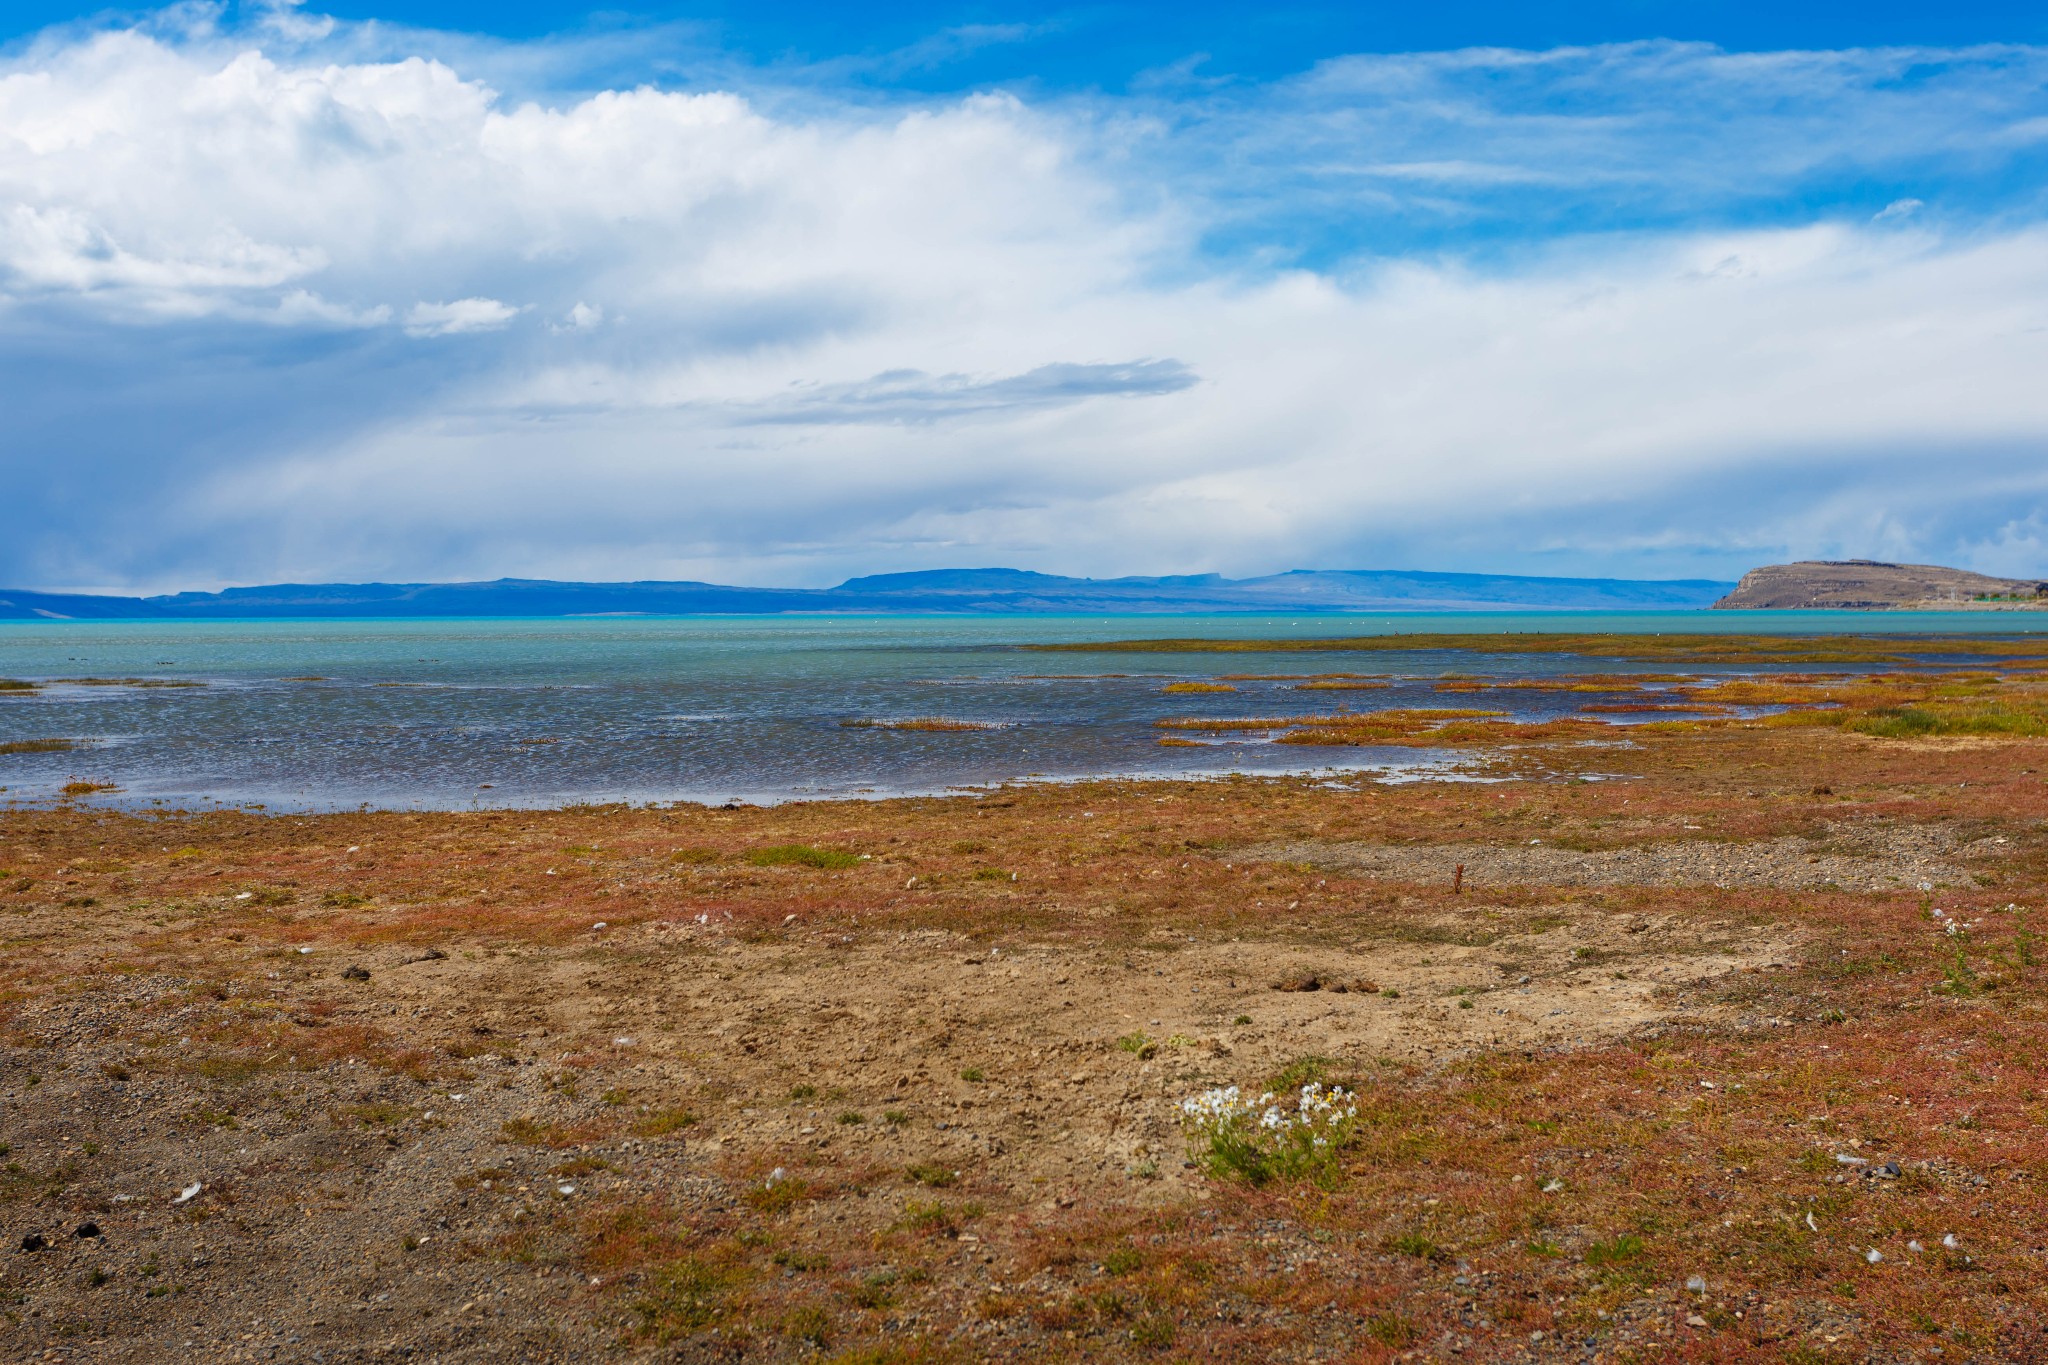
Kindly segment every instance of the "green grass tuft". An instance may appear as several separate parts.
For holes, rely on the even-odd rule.
[[[839,850],[822,849],[808,845],[792,844],[765,847],[750,851],[747,855],[748,862],[760,867],[798,865],[821,869],[836,870],[854,867],[860,860],[859,855]]]

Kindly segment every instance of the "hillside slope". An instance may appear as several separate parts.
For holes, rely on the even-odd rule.
[[[2048,581],[2006,579],[1940,566],[1899,564],[1867,560],[1807,561],[1761,567],[1746,573],[1734,591],[1713,604],[1716,609],[1842,609],[1860,610],[2048,608]]]
[[[281,584],[140,598],[0,590],[0,619],[378,617],[528,617],[594,615],[778,614],[795,612],[1027,614],[1426,610],[1682,610],[1705,608],[1732,585],[1708,580],[1632,580],[1396,571],[1295,571],[1243,580],[1210,575],[1090,579],[998,568],[909,572],[856,578],[829,589],[753,588],[694,582],[587,583],[513,579],[441,584]]]

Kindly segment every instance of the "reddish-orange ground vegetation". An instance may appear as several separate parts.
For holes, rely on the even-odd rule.
[[[2037,922],[2048,865],[2048,744],[2033,727],[2037,678],[1995,665],[1978,671],[1682,684],[1692,702],[1780,711],[1626,726],[1401,713],[1399,723],[1509,737],[1479,781],[1118,783],[1017,788],[947,800],[537,812],[137,815],[73,806],[0,815],[0,1211],[8,1238],[0,1326],[9,1358],[100,1360],[1120,1360],[2023,1361],[2048,1359],[2048,1014]],[[1189,1163],[1177,1103],[1213,1085],[1288,1090],[1315,1080],[1356,1094],[1359,1124],[1331,1175],[1252,1184]]]

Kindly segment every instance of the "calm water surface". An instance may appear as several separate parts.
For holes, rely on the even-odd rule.
[[[119,805],[260,804],[269,808],[540,806],[602,801],[750,801],[935,792],[1029,778],[1441,770],[1447,759],[1409,749],[1306,750],[1246,736],[1191,749],[1160,747],[1154,721],[1171,716],[1291,714],[1458,702],[1433,689],[1446,673],[1524,677],[1586,670],[1586,660],[1554,655],[1494,656],[1422,649],[1368,655],[1035,653],[1021,643],[1191,636],[1244,638],[1485,631],[2016,633],[2048,627],[2048,619],[2012,614],[1715,613],[1711,612],[1357,616],[612,618],[526,621],[0,622],[0,676],[47,683],[39,693],[0,695],[0,743],[65,737],[89,742],[76,752],[0,754],[0,802],[46,802],[68,780],[112,782],[121,792],[97,799]],[[1285,682],[1239,682],[1237,695],[1170,695],[1167,683],[1232,674],[1341,672],[1388,674],[1386,691],[1301,693]],[[1576,710],[1586,694],[1492,694],[1485,703],[1533,719]],[[943,733],[853,727],[846,722],[938,716],[1000,727]],[[198,682],[198,687],[91,686],[56,681],[88,677]],[[1658,666],[1601,661],[1598,672],[1657,671]]]

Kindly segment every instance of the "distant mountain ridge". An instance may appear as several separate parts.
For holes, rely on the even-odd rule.
[[[752,588],[683,581],[592,583],[513,579],[456,583],[281,584],[143,597],[41,593],[0,589],[0,619],[220,619],[310,617],[530,617],[535,616],[931,612],[971,614],[1018,614],[1425,610],[1644,610],[1705,608],[1735,585],[1720,581],[1575,578],[1402,571],[1303,570],[1235,580],[1217,574],[1088,579],[1001,568],[916,571],[865,576],[823,589]]]
[[[1904,564],[1867,560],[1807,561],[1761,567],[1746,574],[1732,593],[1713,604],[1717,609],[1964,610],[2048,608],[2048,581],[1999,578],[1941,566]]]

